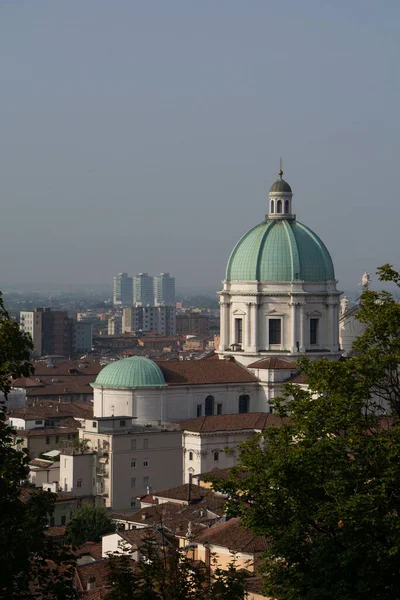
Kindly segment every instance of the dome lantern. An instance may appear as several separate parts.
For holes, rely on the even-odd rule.
[[[292,212],[292,198],[293,194],[290,185],[283,179],[282,158],[281,161],[280,168],[278,173],[279,177],[272,185],[269,191],[269,209],[267,218],[272,219],[295,219],[295,216]]]

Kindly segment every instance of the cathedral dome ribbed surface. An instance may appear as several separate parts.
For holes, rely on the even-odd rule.
[[[135,356],[114,362],[106,366],[98,375],[93,385],[108,388],[132,388],[163,387],[166,385],[164,377],[162,372],[158,365],[148,358]]]
[[[309,228],[293,219],[286,219],[269,219],[257,225],[246,233],[239,241],[232,252],[228,262],[226,273],[226,281],[269,281],[273,282],[288,281],[330,281],[335,279],[333,263],[328,250],[319,237]]]

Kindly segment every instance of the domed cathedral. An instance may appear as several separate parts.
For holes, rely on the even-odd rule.
[[[295,218],[291,186],[283,179],[282,167],[277,180],[269,190],[268,213],[265,219],[242,236],[231,253],[226,270],[226,276],[220,296],[220,358],[234,357],[237,362],[251,368],[257,368],[255,362],[274,357],[296,359],[300,356],[307,356],[313,359],[324,356],[330,359],[340,358],[339,337],[339,300],[341,292],[337,290],[333,263],[326,246],[314,232]]]

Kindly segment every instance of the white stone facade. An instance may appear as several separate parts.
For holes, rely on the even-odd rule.
[[[231,281],[223,281],[223,289],[220,293],[220,356],[232,355],[237,362],[246,366],[263,356],[284,355],[295,358],[304,355],[314,358],[324,356],[334,359],[340,357],[339,340],[339,305],[340,293],[336,288],[336,282],[263,282],[249,281],[245,282]],[[281,340],[279,344],[270,344],[269,319],[281,320]],[[312,327],[316,328],[316,335],[312,340]]]
[[[114,389],[94,387],[94,414],[98,417],[103,417],[115,415],[125,415],[135,419],[135,423],[144,425],[148,423],[156,424],[194,418],[206,415],[206,399],[211,396],[213,400],[213,414],[235,414],[239,412],[239,397],[243,395],[249,395],[249,412],[269,412],[269,407],[264,386],[260,386],[257,381],[249,383],[236,383],[178,386],[170,386],[163,388]]]

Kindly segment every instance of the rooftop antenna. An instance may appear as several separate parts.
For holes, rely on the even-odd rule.
[[[281,179],[282,179],[283,175],[283,159],[284,158],[280,157],[280,168],[278,173]]]

